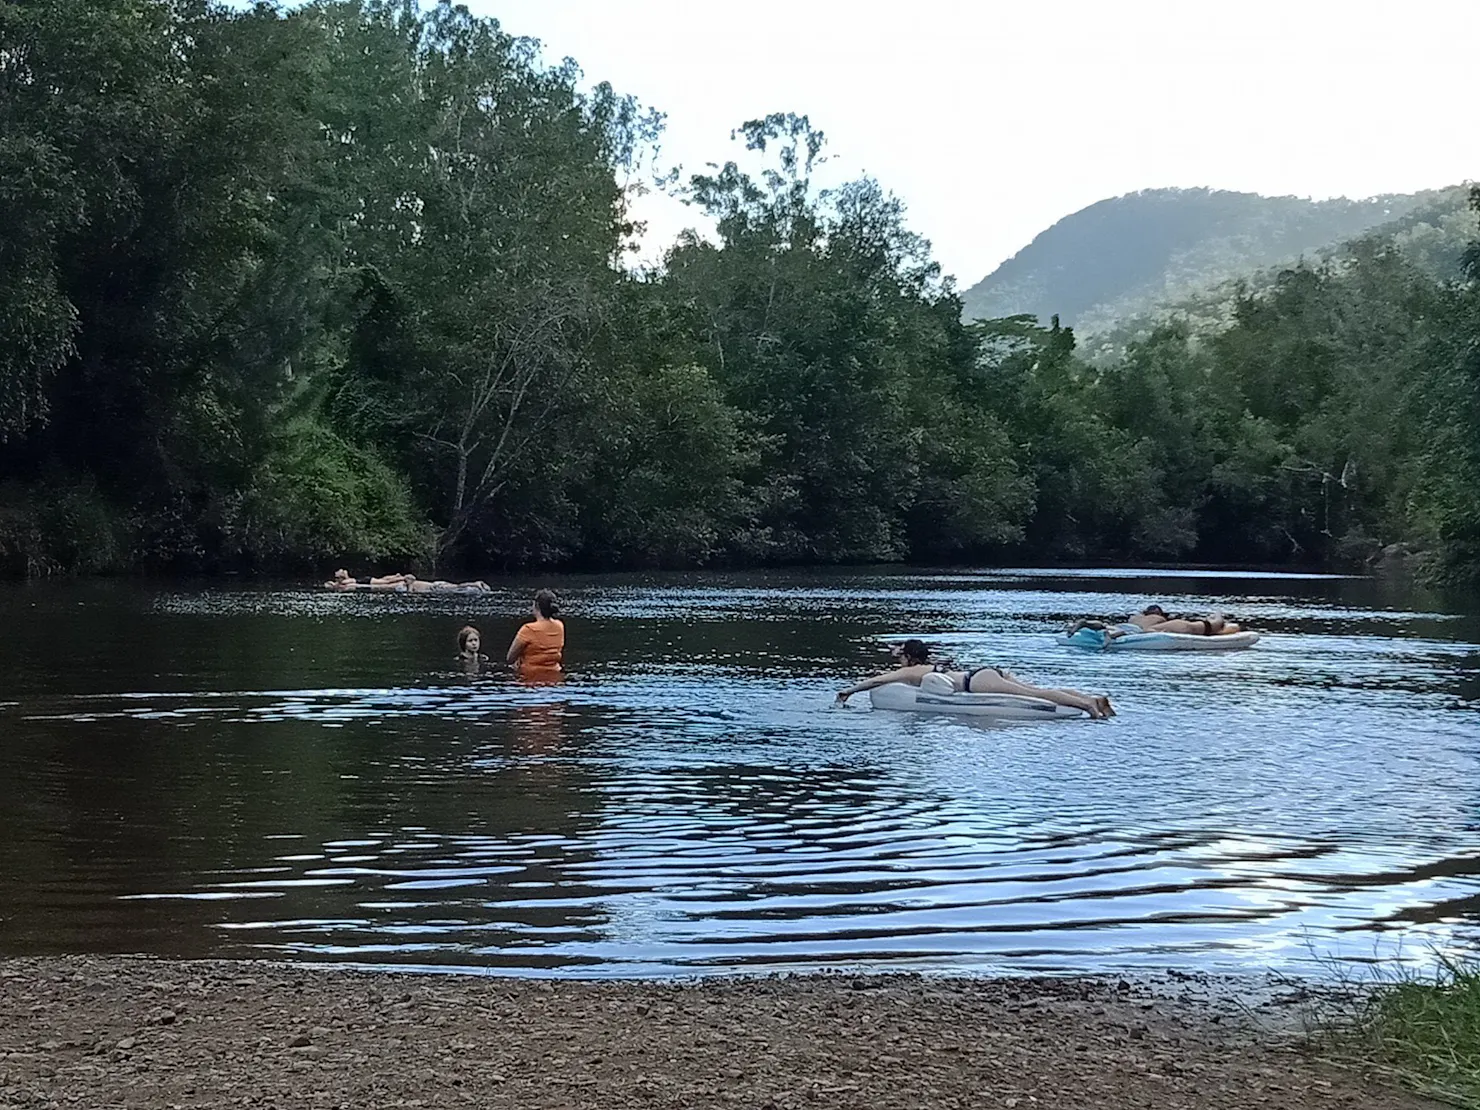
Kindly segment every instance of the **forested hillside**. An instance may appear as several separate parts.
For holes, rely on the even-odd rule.
[[[1387,196],[1358,201],[1342,199],[1320,201],[1198,188],[1194,189],[1151,189],[1097,202],[1056,222],[961,297],[968,320],[1027,313],[1046,323],[1051,314],[1083,332],[1096,330],[1264,268],[1295,263],[1301,256],[1352,238],[1434,200],[1434,194]]]
[[[1474,577],[1480,556],[1480,257],[1472,248],[1462,276],[1442,281],[1384,238],[1239,295],[1224,327],[1194,339],[1183,322],[1158,327],[1111,364],[1084,361],[1071,330],[1020,318],[971,325],[895,198],[869,178],[823,193],[810,180],[825,139],[805,118],[781,113],[742,125],[739,138],[767,167],[752,175],[732,163],[684,183],[686,197],[716,223],[715,241],[688,236],[650,273],[623,264],[633,233],[625,184],[651,150],[662,120],[604,84],[589,92],[572,66],[546,66],[531,45],[454,6],[361,0],[248,10],[166,0],[54,0],[0,6],[0,389],[0,571],[14,574],[325,569],[348,563],[440,570],[872,561],[1184,559],[1356,565],[1394,542],[1420,549],[1432,576]]]
[[[1368,230],[1355,239],[1330,244],[1304,254],[1306,266],[1340,266],[1374,248],[1394,250],[1424,274],[1444,282],[1461,278],[1464,254],[1475,232],[1475,219],[1469,204],[1469,190],[1461,185],[1424,195],[1428,198],[1401,217]],[[1166,300],[1112,318],[1097,308],[1086,314],[1077,330],[1082,355],[1100,364],[1123,359],[1131,343],[1147,338],[1156,327],[1173,321],[1185,326],[1192,336],[1213,335],[1233,324],[1239,302],[1252,293],[1264,294],[1274,289],[1290,264],[1246,271],[1182,297]]]

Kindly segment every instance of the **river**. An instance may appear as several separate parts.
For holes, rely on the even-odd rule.
[[[1367,580],[1240,573],[892,570],[554,578],[567,607],[569,680],[559,687],[524,688],[503,674],[469,677],[453,666],[456,629],[471,619],[498,656],[527,610],[535,581],[502,581],[491,598],[339,596],[288,586],[71,582],[0,585],[0,955],[123,952],[179,957],[261,957],[540,974],[637,975],[841,966],[986,972],[1126,972],[1167,968],[1325,975],[1364,961],[1474,951],[1480,928],[1480,598],[1424,595]],[[832,707],[834,689],[885,665],[888,642],[917,634],[960,660],[1005,664],[1032,681],[1110,693],[1119,711],[1114,720],[995,723]],[[1126,612],[1153,599],[1175,609],[1222,608],[1266,634],[1255,649],[1221,655],[1075,652],[1054,637],[1075,615]]]

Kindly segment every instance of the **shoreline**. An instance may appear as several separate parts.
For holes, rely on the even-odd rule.
[[[389,1106],[642,1107],[740,1106],[784,1110],[830,1106],[877,1109],[1063,1106],[1256,1108],[1368,1106],[1396,1110],[1435,1105],[1369,1074],[1315,1059],[1295,1036],[1306,983],[1282,981],[1250,996],[1244,981],[1177,972],[1153,979],[1066,977],[987,978],[903,973],[827,973],[631,980],[533,978],[350,969],[336,965],[86,956],[0,958],[0,1108],[43,1106],[212,1107],[234,1105],[362,1110]]]
[[[1181,562],[1155,563],[1121,560],[1087,560],[1065,563],[1020,559],[997,562],[803,562],[653,567],[562,565],[494,569],[471,567],[444,567],[445,575],[476,578],[518,589],[541,580],[722,578],[747,576],[768,577],[863,574],[905,578],[918,575],[963,574],[1084,577],[1133,580],[1141,578],[1263,578],[1305,580],[1379,580],[1385,576],[1366,566],[1317,566],[1297,563]],[[212,587],[224,585],[262,586],[274,589],[297,589],[323,593],[324,568],[316,564],[294,569],[226,569],[204,570],[146,568],[118,571],[25,575],[0,573],[0,583],[122,583]],[[398,573],[402,562],[382,564],[372,560],[356,567],[356,573]],[[438,576],[425,566],[415,574],[429,579]]]

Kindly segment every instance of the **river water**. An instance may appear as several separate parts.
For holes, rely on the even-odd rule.
[[[1209,573],[888,571],[556,579],[567,605],[569,680],[559,687],[524,688],[502,674],[466,676],[453,665],[456,629],[472,619],[499,657],[539,582],[506,582],[488,599],[332,595],[289,587],[47,583],[0,588],[0,955],[79,952],[265,957],[544,974],[634,975],[834,966],[1001,972],[1183,969],[1328,975],[1349,962],[1473,951],[1480,938],[1480,599],[1418,595],[1359,579]],[[919,634],[959,660],[1008,665],[1028,680],[1112,694],[1115,720],[995,723],[832,707],[833,690],[885,665],[888,642]],[[1053,635],[1076,615],[1123,613],[1154,599],[1174,609],[1222,608],[1267,634],[1256,649],[1224,655],[1106,654],[1065,649]]]

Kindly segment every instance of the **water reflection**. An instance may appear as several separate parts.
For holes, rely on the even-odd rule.
[[[0,950],[249,955],[603,974],[859,963],[983,969],[1111,969],[1168,965],[1239,969],[1471,945],[1477,936],[1480,658],[1473,600],[1394,595],[1389,587],[1341,578],[1000,571],[885,575],[868,572],[568,582],[571,681],[543,687],[446,666],[449,641],[471,619],[496,643],[527,616],[528,583],[510,583],[487,598],[361,597],[259,589],[147,590],[76,583],[1,590],[0,845]],[[829,708],[833,686],[881,663],[885,639],[924,634],[957,658],[1008,664],[1036,681],[1112,691],[1122,714],[1115,721],[1019,724],[908,717]],[[1178,608],[1221,607],[1269,633],[1258,650],[1219,657],[1068,652],[1051,635],[1074,615],[1123,612],[1152,597]],[[85,610],[93,633],[79,645],[58,632]]]

